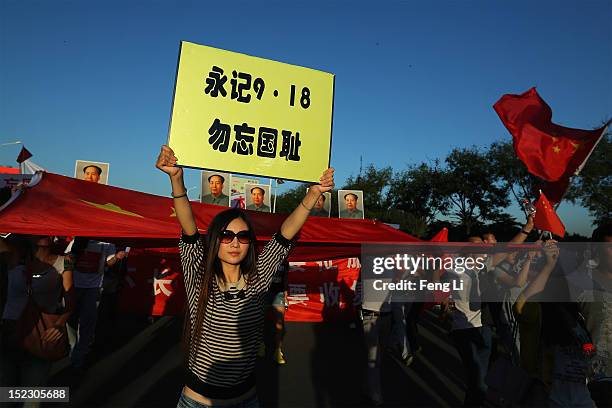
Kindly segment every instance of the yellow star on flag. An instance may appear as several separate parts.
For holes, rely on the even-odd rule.
[[[125,210],[124,210],[120,207],[112,203],[101,204],[84,200],[79,200],[87,204],[100,209],[117,213],[134,217],[144,218],[144,217],[138,214]]]
[[[578,150],[581,146],[581,144],[579,143],[570,142],[570,143],[574,149],[574,152]]]
[[[554,145],[553,150],[555,153],[558,153],[562,150],[558,147],[560,146],[555,146]]]

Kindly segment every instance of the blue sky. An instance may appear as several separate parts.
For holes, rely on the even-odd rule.
[[[571,127],[593,128],[612,115],[612,3],[608,1],[499,1],[357,2],[353,1],[295,2],[171,2],[0,1],[0,143],[21,139],[34,155],[32,160],[53,172],[73,176],[75,159],[111,162],[110,181],[113,185],[164,195],[169,194],[169,182],[152,164],[167,135],[179,42],[185,40],[334,73],[336,77],[332,159],[338,184],[359,171],[359,156],[363,162],[403,170],[407,164],[443,157],[453,147],[484,145],[510,137],[490,106],[504,93],[520,93],[534,85],[553,109],[555,122]],[[563,203],[560,213],[570,231],[589,232],[590,224],[585,211]],[[0,163],[13,165],[19,146],[0,147]],[[186,187],[198,185],[198,172],[189,170]]]

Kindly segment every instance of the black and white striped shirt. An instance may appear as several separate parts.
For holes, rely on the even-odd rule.
[[[241,395],[255,385],[254,370],[257,350],[262,339],[262,330],[264,315],[264,297],[270,285],[272,277],[278,267],[286,258],[291,247],[290,242],[278,232],[258,256],[256,270],[258,277],[253,285],[247,285],[244,298],[226,299],[214,278],[205,313],[201,338],[193,340],[200,343],[196,355],[194,343],[190,345],[186,383],[188,387],[209,398],[227,399]],[[202,236],[198,233],[192,236],[183,235],[179,243],[179,248],[190,315],[191,332],[194,332],[200,284],[205,273],[206,261],[206,251]],[[231,294],[239,291],[230,289]]]

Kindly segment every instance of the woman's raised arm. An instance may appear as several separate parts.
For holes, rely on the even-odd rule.
[[[194,235],[197,231],[196,224],[188,198],[186,189],[184,185],[183,176],[183,169],[176,166],[177,159],[170,147],[163,144],[155,166],[170,177],[172,189],[172,196],[174,199],[174,206],[178,220],[185,235]]]
[[[322,175],[320,179],[320,184],[313,185],[309,188],[308,192],[297,207],[283,223],[281,227],[281,234],[287,239],[291,240],[301,228],[305,222],[310,212],[318,200],[322,193],[332,190],[334,186],[334,168],[328,168]]]

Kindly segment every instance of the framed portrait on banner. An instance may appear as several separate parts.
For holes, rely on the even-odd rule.
[[[339,218],[358,219],[364,219],[364,212],[365,210],[363,202],[363,190],[338,190]]]
[[[254,178],[243,177],[230,174],[230,206],[233,208],[237,208],[246,209],[246,199],[245,184],[259,184],[259,180]]]
[[[98,162],[79,160],[77,160],[75,166],[75,173],[74,177],[83,180],[96,183],[108,185],[109,175],[109,163]]]
[[[247,183],[245,185],[246,205],[246,209],[248,210],[271,213],[270,187],[269,185],[259,184],[253,184]]]
[[[230,187],[229,174],[221,172],[203,171],[201,174],[201,202],[203,203],[224,206],[229,206],[230,202]]]
[[[331,209],[331,192],[324,192],[319,198],[310,212],[309,216],[326,217],[330,217]]]

